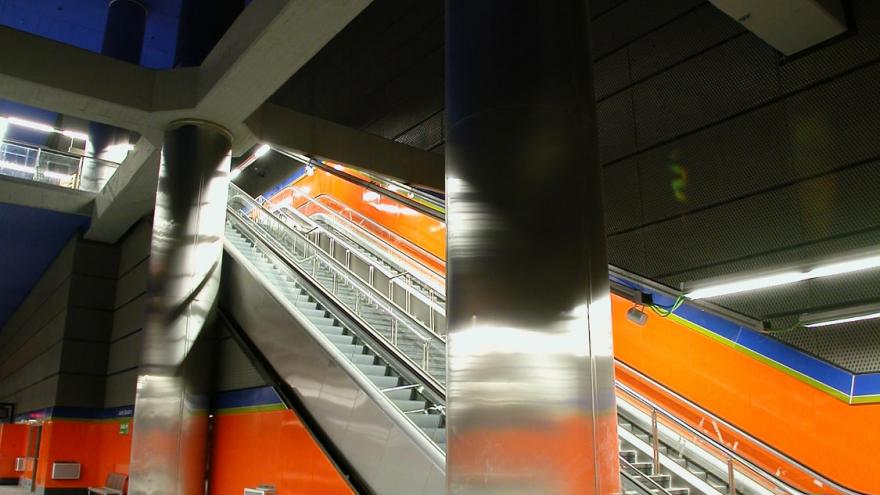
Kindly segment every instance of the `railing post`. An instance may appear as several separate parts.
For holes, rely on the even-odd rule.
[[[371,265],[369,268],[368,283],[369,281],[370,286],[375,288],[373,284],[374,284],[374,266]]]
[[[727,464],[728,476],[728,495],[736,495],[736,489],[735,472],[734,461],[732,458],[728,458]]]
[[[653,474],[660,474],[661,466],[660,467],[659,448],[659,433],[657,414],[656,409],[652,409],[651,416],[651,425],[653,461]]]
[[[393,345],[396,346],[397,344],[397,321],[396,319],[392,319],[391,326],[391,340]]]
[[[346,249],[345,257],[345,261],[346,267],[347,269],[351,270],[351,251],[348,249]]]
[[[428,342],[424,342],[426,343],[423,343],[423,370],[428,371],[429,361],[429,347]]]

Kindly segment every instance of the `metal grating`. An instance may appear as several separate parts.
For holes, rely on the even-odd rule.
[[[629,49],[633,79],[638,81],[656,73],[738,34],[745,32],[745,28],[711,4],[707,3],[693,11],[630,44]]]
[[[639,148],[643,148],[675,137],[730,116],[770,100],[778,95],[777,59],[774,51],[768,45],[748,33],[634,86],[634,95]]]
[[[635,151],[635,126],[633,121],[632,98],[630,90],[626,90],[602,101],[597,104],[597,130],[599,141],[599,149],[600,163],[605,163],[631,153]]]
[[[592,27],[593,48],[594,56],[601,57],[618,49],[648,32],[672,20],[704,2],[706,0],[628,0],[598,18]]]
[[[612,234],[621,230],[643,224],[643,219],[640,200],[640,186],[637,167],[635,160],[628,160],[603,169],[603,185],[605,204],[606,226],[608,234]]]
[[[854,373],[863,373],[880,372],[880,325],[875,321],[858,322],[831,327],[807,329],[801,329],[779,335],[778,339],[837,365]]]
[[[597,100],[601,100],[609,95],[630,85],[629,64],[627,50],[625,47],[595,62],[593,67],[594,77],[594,87]]]

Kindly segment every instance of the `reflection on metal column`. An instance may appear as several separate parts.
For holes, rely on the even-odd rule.
[[[447,143],[448,253],[448,438],[447,481],[450,494],[607,494],[619,492],[609,290],[588,27],[588,3],[581,0],[531,2],[447,0],[447,112],[449,123]]]
[[[208,397],[211,374],[210,341],[204,329],[215,308],[219,283],[230,159],[230,137],[225,130],[207,123],[186,121],[174,123],[165,135],[153,223],[146,322],[143,337],[143,353],[138,378],[132,444],[132,457],[129,493],[136,495],[188,495],[204,492]]]

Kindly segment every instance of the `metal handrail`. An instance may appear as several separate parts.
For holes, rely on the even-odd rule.
[[[635,466],[628,461],[621,455],[619,455],[619,461],[626,467],[638,473],[640,477],[645,479],[653,485],[657,489],[662,493],[668,495],[672,495],[665,488],[647,475],[638,470]],[[626,473],[622,468],[620,473]]]
[[[619,360],[615,359],[617,365],[665,393],[680,401],[719,424],[742,436],[752,444],[770,453],[782,461],[791,465],[804,473],[844,494],[851,495],[868,495],[862,492],[850,489],[831,480],[744,431],[718,417],[712,413],[645,375]],[[687,431],[721,451],[726,455],[781,488],[800,494],[801,492],[784,481],[774,477],[761,468],[707,435],[678,418],[672,413],[655,404],[641,394],[616,380],[616,388],[670,420]]]
[[[417,287],[412,287],[412,278],[418,279],[418,277],[410,271],[390,269],[388,267],[375,263],[371,260],[361,255],[358,250],[349,243],[315,222],[297,210],[286,205],[283,205],[276,208],[274,211],[282,210],[285,215],[290,216],[295,215],[297,220],[306,222],[314,227],[303,234],[310,234],[316,230],[320,231],[333,241],[349,251],[356,254],[361,260],[370,266],[384,274],[391,280],[397,280],[398,277],[402,277],[411,283],[409,285],[396,282],[394,283],[404,289],[413,289],[415,296],[432,309],[440,313],[445,317],[445,307],[439,305],[436,301],[431,299],[435,297],[441,298],[441,294],[434,288],[426,284],[425,288],[429,293],[431,297],[427,298]],[[419,280],[419,282],[425,284],[425,281]]]
[[[445,340],[404,311],[393,309],[397,306],[383,294],[371,286],[362,282],[355,276],[338,260],[328,255],[309,239],[283,222],[274,217],[267,209],[241,191],[237,186],[229,184],[234,194],[229,200],[239,199],[254,208],[259,210],[268,218],[273,220],[286,232],[295,236],[314,250],[314,256],[318,256],[332,271],[359,289],[364,296],[390,315],[392,318],[393,330],[400,326],[394,322],[401,321],[417,337],[426,345],[432,341],[445,348]],[[429,360],[426,352],[424,360],[425,372],[431,375],[429,371]],[[239,215],[246,216],[236,212],[230,207],[231,211]],[[418,329],[425,334],[420,336]],[[259,225],[256,221],[249,219],[248,220]]]
[[[317,338],[319,345],[331,356],[335,357],[335,361],[386,414],[406,432],[429,457],[435,465],[445,470],[446,462],[446,455],[431,438],[420,428],[375,384],[370,380],[352,363],[345,359],[343,354],[329,340]],[[322,334],[313,324],[293,310],[293,304],[283,298],[281,294],[265,275],[258,270],[248,259],[227,241],[227,249],[232,248],[232,256],[240,262],[245,259],[250,266],[246,266],[247,270],[285,307],[314,338]],[[297,271],[283,253],[274,252],[283,259],[288,270]],[[234,217],[236,221],[243,223],[240,218]],[[251,233],[259,235],[256,231]],[[263,243],[266,239],[260,239]]]
[[[633,484],[635,488],[641,492],[641,493],[646,495],[650,495],[651,493],[648,488],[644,487],[635,477],[624,470],[620,469],[619,473],[631,483]],[[621,493],[625,493],[625,489],[624,491]]]
[[[327,198],[330,202],[339,206],[348,212],[356,214],[360,217],[362,222],[370,224],[381,230],[386,232],[391,236],[400,240],[405,244],[444,265],[445,261],[385,227],[355,210],[340,202],[331,196],[324,194],[317,197],[312,197],[297,186],[290,185],[275,194],[275,196],[287,190],[289,190],[304,198],[310,204],[314,205],[331,216],[340,218],[347,223],[353,223],[353,221],[345,218],[338,212],[333,210],[319,201],[319,198]],[[442,278],[442,275],[436,272],[406,253],[394,248],[401,255],[409,260],[416,265],[437,276]],[[376,235],[368,232],[371,236],[376,237]]]

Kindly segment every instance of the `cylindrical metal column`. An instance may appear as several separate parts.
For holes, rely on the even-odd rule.
[[[199,66],[242,11],[245,5],[244,0],[182,0],[180,19],[175,56],[175,67],[188,67]]]
[[[220,279],[231,142],[229,134],[220,127],[202,122],[183,121],[173,124],[165,134],[153,222],[147,309],[135,407],[129,491],[132,495],[188,495],[204,492],[207,424],[211,374],[211,340],[204,330],[213,313]]]
[[[609,291],[600,168],[597,155],[595,111],[588,23],[588,3],[582,0],[535,2],[500,0],[447,0],[446,67],[448,134],[446,146],[448,219],[448,444],[447,475],[449,494],[611,494],[619,490]]]
[[[148,10],[141,0],[110,0],[101,54],[139,65],[142,53]],[[94,154],[102,157],[112,145],[128,143],[131,135],[129,131],[100,123],[91,123],[89,132]]]

